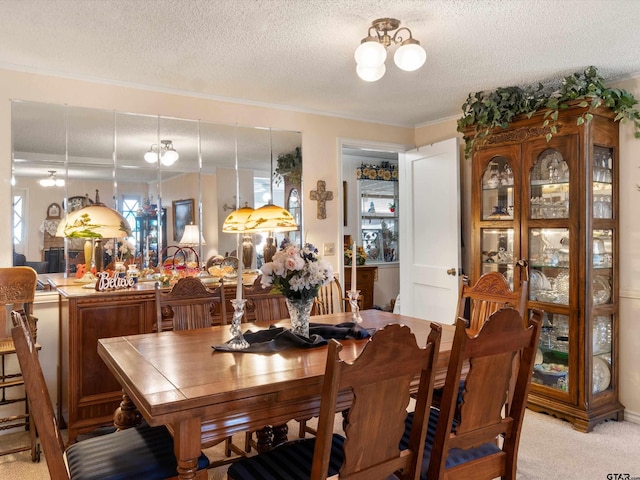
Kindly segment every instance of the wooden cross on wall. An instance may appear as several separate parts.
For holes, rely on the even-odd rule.
[[[333,200],[333,192],[326,190],[326,182],[321,180],[317,181],[317,190],[312,190],[310,193],[310,199],[317,201],[317,219],[326,219],[326,200]]]

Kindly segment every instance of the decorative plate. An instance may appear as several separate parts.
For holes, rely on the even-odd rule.
[[[221,269],[223,270],[224,274],[223,274],[225,278],[230,278],[237,277],[238,271],[238,257],[225,257],[220,265]]]
[[[551,285],[548,279],[545,274],[538,270],[530,270],[530,291],[535,292],[543,290],[551,290]]]
[[[611,379],[611,374],[609,366],[606,361],[602,358],[598,357],[593,357],[593,393],[595,394],[601,392],[605,390],[609,387]]]
[[[538,347],[535,358],[534,365],[538,365],[543,363],[543,353]]]

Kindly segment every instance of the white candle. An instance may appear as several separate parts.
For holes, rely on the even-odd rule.
[[[357,248],[356,243],[354,240],[352,251],[352,260],[351,281],[351,290],[356,290],[356,275],[357,253]]]
[[[237,275],[237,289],[236,300],[242,300],[243,278],[242,279],[243,273],[243,264],[241,256],[241,251],[242,246],[240,238],[240,234],[238,234],[237,249],[238,262]]]

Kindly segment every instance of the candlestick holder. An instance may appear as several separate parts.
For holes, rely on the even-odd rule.
[[[248,348],[250,345],[243,336],[240,326],[242,317],[243,317],[246,300],[242,299],[243,300],[232,299],[230,301],[234,309],[234,313],[230,330],[232,338],[228,343],[229,348],[236,350],[242,350]]]
[[[351,308],[352,314],[352,319],[354,323],[362,323],[362,317],[360,316],[359,309],[358,300],[360,296],[360,290],[347,290],[347,294]]]

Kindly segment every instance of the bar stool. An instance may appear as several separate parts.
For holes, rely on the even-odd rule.
[[[30,267],[18,267],[0,268],[0,305],[4,305],[5,315],[0,314],[0,409],[4,406],[20,402],[25,402],[24,414],[5,416],[0,415],[0,431],[23,427],[30,432],[30,440],[28,445],[21,446],[0,451],[0,456],[30,450],[32,461],[37,462],[40,458],[40,448],[36,440],[36,430],[30,423],[28,402],[25,394],[17,398],[7,395],[7,391],[25,384],[15,356],[16,352],[10,333],[11,322],[10,315],[11,310],[24,310],[28,317],[30,330],[35,340],[37,333],[37,319],[33,315],[33,304],[37,283],[37,273]]]

